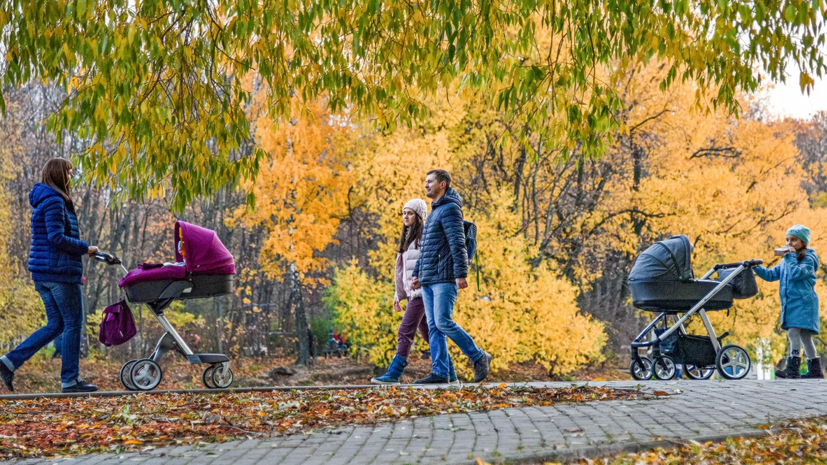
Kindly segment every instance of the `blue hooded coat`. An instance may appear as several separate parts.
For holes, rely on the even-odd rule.
[[[28,267],[34,281],[81,284],[83,271],[82,256],[88,252],[89,244],[80,240],[78,223],[73,204],[67,203],[61,194],[51,187],[38,182],[30,192],[29,199],[33,209],[31,222],[32,230],[32,239]]]
[[[799,262],[795,253],[789,253],[784,256],[780,264],[771,269],[760,266],[755,269],[756,274],[761,278],[767,281],[780,281],[780,287],[779,292],[782,309],[781,316],[781,326],[784,331],[790,328],[800,328],[807,329],[815,333],[819,333],[820,322],[819,313],[819,299],[813,288],[816,282],[816,272],[819,266],[818,255],[811,249],[807,249],[805,257]]]
[[[455,283],[456,278],[467,277],[468,271],[468,258],[466,246],[462,209],[462,199],[453,188],[449,188],[443,197],[432,203],[432,212],[427,218],[423,232],[420,257],[415,266],[413,276],[417,277],[422,285],[429,285],[443,283]]]

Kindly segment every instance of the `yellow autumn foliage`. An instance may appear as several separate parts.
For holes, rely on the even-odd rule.
[[[393,283],[387,280],[379,280],[371,278],[354,260],[342,268],[337,269],[334,276],[333,284],[327,288],[324,298],[325,304],[337,314],[337,327],[344,332],[349,343],[366,349],[368,358],[375,364],[388,364],[393,357],[397,346],[397,330],[403,315],[392,310],[393,296]],[[423,344],[422,338],[417,338],[415,344]]]
[[[255,120],[257,143],[268,154],[254,185],[244,186],[255,194],[257,200],[255,210],[239,207],[228,221],[228,225],[242,224],[248,227],[263,226],[269,233],[261,246],[260,261],[262,269],[270,278],[281,279],[287,274],[288,264],[294,263],[304,284],[312,286],[327,282],[318,274],[326,270],[327,261],[317,254],[329,245],[336,243],[335,236],[341,219],[347,212],[348,191],[354,179],[345,166],[347,152],[351,147],[351,128],[345,123],[330,116],[321,102],[312,102],[302,105],[306,113],[302,118],[291,120],[274,120],[264,115],[258,115]],[[262,89],[258,98],[266,98]]]
[[[0,127],[0,136],[4,137],[5,143],[0,149],[0,344],[9,344],[22,335],[32,333],[46,321],[42,302],[28,275],[19,273],[22,268],[17,260],[8,253],[8,239],[11,235],[15,222],[10,219],[13,214],[11,209],[12,203],[9,195],[3,187],[13,178],[13,167],[11,161],[11,152],[20,141],[18,129],[3,123]]]
[[[649,105],[637,105],[628,125],[635,127],[665,109],[669,110],[651,123],[657,142],[647,146],[647,174],[637,190],[615,187],[612,192],[628,192],[629,207],[644,206],[652,216],[647,225],[650,230],[664,234],[687,234],[694,245],[693,263],[697,277],[703,276],[714,264],[758,258],[764,259],[770,267],[778,263],[772,252],[773,247],[783,244],[786,229],[794,224],[807,224],[813,231],[812,247],[817,250],[825,238],[825,209],[811,207],[803,184],[806,178],[794,143],[795,129],[791,123],[732,118],[720,112],[702,116],[690,111],[692,94],[685,86],[678,86],[668,94],[655,94],[640,88],[640,95],[631,97]],[[752,299],[737,300],[732,310],[712,313],[711,318],[719,334],[729,330],[730,335],[724,342],[746,346],[753,354],[762,341],[769,341],[773,360],[779,358],[786,347],[785,335],[779,328],[780,306],[777,283],[767,283],[758,279],[760,294]],[[822,271],[815,290],[823,303],[827,293]],[[694,330],[705,333],[699,322],[695,322]]]
[[[693,264],[698,277],[715,264],[761,257],[773,266],[772,248],[783,242],[786,229],[794,223],[807,224],[813,231],[812,248],[827,240],[827,210],[811,204],[803,186],[807,179],[794,143],[794,123],[747,118],[738,120],[722,112],[699,113],[696,109],[697,88],[677,83],[664,93],[655,88],[667,69],[654,62],[636,70],[621,84],[625,107],[619,114],[620,128],[603,160],[555,160],[556,147],[508,145],[509,121],[477,95],[451,94],[433,102],[434,114],[419,125],[383,135],[355,126],[320,125],[303,120],[267,133],[268,127],[258,127],[273,158],[255,187],[263,208],[253,218],[272,229],[271,242],[261,254],[267,260],[290,253],[296,242],[284,226],[286,219],[307,216],[300,233],[308,248],[295,261],[306,259],[304,271],[320,271],[326,264],[312,253],[332,244],[339,223],[332,211],[361,210],[369,218],[367,262],[351,261],[339,267],[324,299],[352,343],[367,349],[372,362],[386,364],[394,354],[400,314],[393,312],[393,268],[404,203],[413,198],[424,198],[424,173],[437,167],[450,170],[465,201],[464,216],[477,224],[479,248],[469,276],[470,288],[459,293],[454,316],[482,348],[494,354],[493,368],[501,371],[513,363],[536,361],[555,374],[566,374],[583,365],[601,359],[610,318],[599,322],[577,308],[614,259],[623,261],[613,272],[626,273],[633,258],[655,241],[676,234],[686,234],[695,245]],[[770,347],[770,356],[777,358],[785,348],[785,335],[778,329],[779,308],[777,284],[759,281],[759,296],[737,302],[731,311],[714,312],[711,317],[719,333],[730,331],[727,343],[739,343],[755,354],[758,346]],[[285,140],[307,141],[307,155],[288,155]],[[297,209],[285,200],[294,192],[308,204]],[[822,272],[816,290],[825,303],[827,294]],[[449,344],[460,370],[467,369],[456,347]],[[628,299],[617,311],[635,313]],[[319,185],[322,198],[316,202],[312,188]],[[328,153],[335,155],[335,164],[323,163]],[[653,315],[639,314],[641,324]],[[297,161],[301,172],[290,172]],[[752,103],[741,97],[745,109]],[[303,178],[308,184],[290,184]]]
[[[534,360],[556,374],[566,374],[587,363],[602,360],[601,350],[606,340],[602,324],[579,312],[577,304],[578,289],[557,273],[545,261],[535,268],[530,263],[537,253],[536,248],[529,245],[519,230],[519,221],[510,206],[514,203],[510,195],[495,192],[485,212],[474,212],[472,218],[478,226],[478,256],[475,261],[479,267],[479,290],[474,275],[470,275],[470,292],[461,291],[454,315],[455,320],[473,336],[477,345],[494,355],[492,368],[502,370],[507,369],[509,364]]]
[[[497,192],[484,210],[465,209],[465,217],[478,225],[479,288],[474,268],[469,275],[470,289],[460,291],[454,314],[454,319],[464,327],[480,346],[494,355],[493,370],[507,369],[509,364],[535,360],[556,373],[567,373],[590,361],[598,360],[605,341],[602,325],[579,313],[576,302],[578,290],[545,264],[533,269],[529,261],[536,253],[519,232],[519,221],[508,206],[513,202],[509,195]],[[339,324],[347,333],[350,341],[367,349],[371,360],[379,365],[389,362],[396,348],[396,331],[402,316],[392,310],[394,260],[401,223],[401,207],[411,198],[424,198],[424,179],[426,171],[436,168],[451,169],[452,153],[448,142],[449,128],[458,122],[459,111],[446,104],[420,133],[403,129],[389,136],[377,138],[370,150],[358,155],[351,170],[363,180],[353,187],[366,208],[377,217],[376,229],[383,241],[370,253],[370,266],[380,274],[373,278],[354,261],[337,271],[333,284],[328,290],[326,302],[338,315]],[[460,372],[468,369],[456,346],[449,344]]]

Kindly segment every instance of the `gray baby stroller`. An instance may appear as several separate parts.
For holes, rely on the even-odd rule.
[[[752,298],[758,291],[752,269],[764,262],[756,259],[716,265],[700,279],[695,279],[691,264],[692,245],[684,234],[654,244],[639,256],[628,278],[634,307],[659,314],[632,342],[630,374],[637,380],[655,379],[666,380],[676,377],[677,365],[683,365],[683,371],[689,379],[708,379],[717,370],[724,379],[743,379],[750,370],[751,360],[745,349],[736,345],[720,345],[729,332],[717,336],[706,312],[725,310],[732,307],[734,299]],[[705,336],[687,334],[685,325],[695,315],[699,316],[707,332]],[[639,349],[651,349],[651,358],[639,355]],[[716,272],[718,279],[710,279]]]

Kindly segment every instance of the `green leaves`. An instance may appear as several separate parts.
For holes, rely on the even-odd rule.
[[[469,89],[484,88],[498,94],[493,104],[506,108],[530,133],[543,135],[548,144],[567,148],[580,143],[582,150],[599,156],[606,136],[615,127],[616,85],[631,68],[656,56],[714,98],[695,102],[699,108],[721,105],[737,114],[736,90],[754,91],[761,82],[761,71],[778,80],[792,61],[808,76],[821,76],[827,71],[819,47],[825,39],[816,22],[825,15],[823,1],[678,0],[654,5],[648,0],[594,2],[517,0],[501,2],[458,0],[419,3],[366,0],[256,2],[246,1],[212,4],[187,0],[135,2],[83,0],[9,0],[0,7],[0,44],[8,52],[3,85],[16,86],[33,79],[53,80],[63,87],[76,80],[74,90],[51,126],[56,133],[67,131],[84,135],[96,149],[78,155],[94,183],[116,186],[134,198],[151,197],[161,184],[171,188],[176,209],[214,189],[254,178],[260,152],[250,149],[253,137],[245,113],[256,112],[291,117],[290,99],[296,95],[307,101],[324,96],[334,113],[348,111],[375,118],[382,129],[412,123],[430,110],[424,99],[460,80]],[[272,90],[263,106],[252,108],[246,96],[257,79]],[[123,145],[126,155],[114,160],[115,147]],[[666,90],[677,75],[660,84]]]

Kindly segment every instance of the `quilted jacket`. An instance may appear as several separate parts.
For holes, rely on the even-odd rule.
[[[424,229],[421,247],[421,254],[413,273],[419,280],[421,285],[429,285],[441,283],[454,283],[456,278],[467,277],[468,271],[468,259],[465,238],[462,209],[462,199],[453,188],[449,188],[444,196],[432,203],[432,211],[428,216]]]
[[[814,288],[817,281],[816,272],[819,267],[819,258],[813,249],[807,249],[805,258],[799,262],[795,253],[789,253],[784,256],[780,264],[771,269],[760,266],[755,269],[755,273],[761,278],[767,281],[779,281],[779,295],[782,309],[781,314],[781,327],[784,331],[790,328],[804,328],[818,334],[820,329],[819,306],[819,300]]]
[[[32,230],[32,239],[28,267],[34,281],[81,284],[83,271],[82,256],[88,252],[88,244],[79,239],[78,221],[72,204],[67,204],[63,197],[54,189],[44,184],[37,183],[30,192],[29,199],[33,209],[31,222]]]
[[[405,300],[409,301],[416,298],[420,298],[422,292],[421,288],[413,290],[411,284],[414,267],[420,256],[420,250],[417,246],[417,241],[412,241],[405,253],[401,254],[397,253],[395,288],[395,301],[400,302]]]

